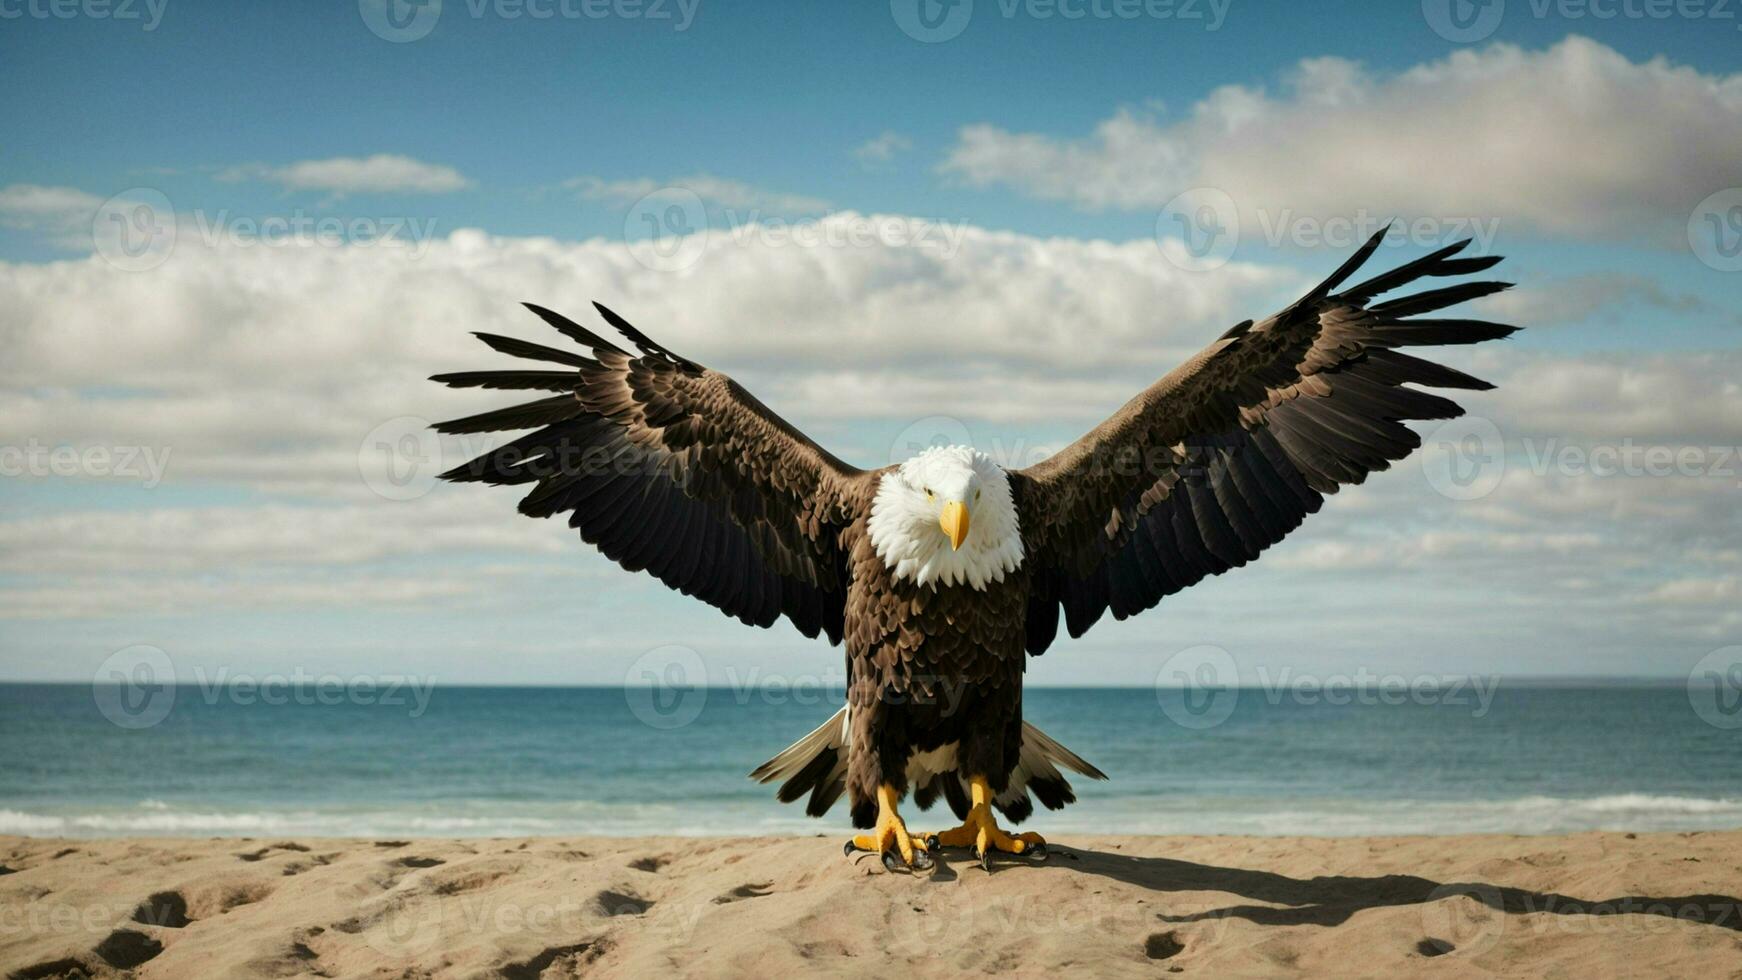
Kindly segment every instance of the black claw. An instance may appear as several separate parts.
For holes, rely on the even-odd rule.
[[[924,850],[916,849],[914,853],[914,858],[913,867],[918,870],[927,870],[934,866],[934,862],[930,854]]]
[[[1043,862],[1048,859],[1049,855],[1046,843],[1042,842],[1037,844],[1030,844],[1023,853],[1035,862]]]
[[[939,836],[935,833],[930,833],[923,836],[923,843],[928,851],[934,851],[941,848],[941,844]]]
[[[989,848],[979,853],[979,862],[984,871],[991,872],[991,849]]]
[[[898,855],[892,851],[882,851],[881,856],[882,863],[888,872],[896,872],[900,866]]]
[[[850,858],[858,849],[853,839],[849,838],[844,844],[843,849],[843,855]]]

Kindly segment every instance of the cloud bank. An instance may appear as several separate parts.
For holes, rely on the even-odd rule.
[[[403,155],[377,154],[364,158],[346,157],[300,161],[280,166],[254,164],[227,169],[219,174],[219,179],[232,181],[257,180],[279,184],[288,190],[319,190],[338,195],[357,193],[420,194],[445,194],[469,188],[473,182],[452,167],[424,162]]]
[[[1355,214],[1504,219],[1511,228],[1573,238],[1678,244],[1691,211],[1706,195],[1735,184],[1742,151],[1742,74],[1712,75],[1657,59],[1637,63],[1595,41],[1574,36],[1540,52],[1505,44],[1465,51],[1394,74],[1376,73],[1353,61],[1332,57],[1301,60],[1276,91],[1245,85],[1223,86],[1175,117],[1120,110],[1084,138],[1064,139],[981,124],[964,127],[940,170],[973,186],[1000,186],[1089,209],[1154,210],[1190,188],[1215,187],[1233,197],[1243,223]]]

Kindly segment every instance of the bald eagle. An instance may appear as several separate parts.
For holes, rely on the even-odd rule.
[[[1456,418],[1460,406],[1423,388],[1485,390],[1485,381],[1400,351],[1418,345],[1467,344],[1503,337],[1516,328],[1482,321],[1418,316],[1505,289],[1509,282],[1464,282],[1377,302],[1375,298],[1421,279],[1480,273],[1500,257],[1458,257],[1465,240],[1345,289],[1343,285],[1382,243],[1382,230],[1315,289],[1267,320],[1240,322],[1057,455],[1024,469],[1009,469],[969,446],[933,447],[896,466],[862,471],[828,453],[727,377],[659,345],[602,305],[597,312],[635,351],[544,308],[527,306],[584,352],[480,333],[494,350],[550,366],[437,375],[445,385],[552,392],[548,397],[437,425],[443,434],[531,430],[443,474],[449,480],[526,486],[518,511],[539,519],[564,514],[583,539],[630,571],[644,571],[748,624],[768,628],[783,616],[805,636],[845,645],[849,689],[841,712],[752,773],[819,817],[845,792],[858,835],[845,846],[880,853],[888,867],[929,867],[936,847],[970,847],[985,865],[994,853],[1043,856],[1044,839],[1001,829],[993,810],[1017,824],[1033,811],[1030,793],[1054,810],[1076,800],[1063,770],[1102,779],[1102,772],[1022,720],[1025,658],[1046,652],[1062,623],[1074,639],[1107,614],[1122,620],[1203,579],[1249,562],[1320,508],[1323,498],[1406,456],[1421,440],[1404,422]],[[962,825],[938,834],[910,833],[897,810],[910,788],[920,809],[945,798]]]

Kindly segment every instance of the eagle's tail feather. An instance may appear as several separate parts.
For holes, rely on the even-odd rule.
[[[792,802],[807,794],[811,797],[805,811],[812,816],[823,816],[844,791],[849,737],[846,708],[842,707],[836,714],[805,736],[757,768],[750,777],[762,783],[783,780],[776,797],[783,803]]]
[[[845,792],[847,759],[851,736],[847,707],[842,707],[835,715],[752,772],[750,777],[762,783],[782,781],[776,795],[781,802],[792,802],[808,795],[806,814],[822,817]],[[1103,772],[1031,724],[1025,721],[1019,760],[1009,777],[1007,788],[992,802],[1012,824],[1026,819],[1034,810],[1030,793],[1049,809],[1060,809],[1076,800],[1073,791],[1061,768],[1095,779],[1107,779]],[[910,771],[916,807],[927,810],[942,796],[959,818],[965,818],[969,808],[966,775],[951,771]]]

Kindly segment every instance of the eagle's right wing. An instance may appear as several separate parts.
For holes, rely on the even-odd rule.
[[[1507,282],[1466,282],[1375,303],[1373,298],[1422,278],[1462,275],[1488,269],[1499,257],[1454,258],[1469,242],[1457,243],[1342,291],[1337,289],[1371,255],[1386,233],[1382,230],[1318,287],[1281,312],[1256,323],[1246,320],[1131,400],[1108,420],[1050,459],[1013,474],[1034,582],[1026,621],[1028,650],[1040,654],[1055,637],[1061,607],[1070,636],[1079,636],[1109,610],[1119,620],[1150,608],[1167,595],[1253,559],[1300,524],[1343,484],[1357,484],[1419,446],[1420,438],[1404,421],[1454,418],[1463,412],[1455,402],[1417,387],[1482,390],[1488,383],[1399,350],[1407,346],[1473,343],[1508,335],[1516,328],[1476,320],[1425,318],[1417,316],[1502,290]]]
[[[841,642],[847,573],[837,536],[867,475],[826,452],[727,377],[662,348],[601,305],[599,313],[640,352],[634,355],[553,311],[527,306],[561,333],[589,349],[585,354],[485,333],[476,336],[500,352],[560,366],[553,369],[461,372],[432,378],[451,386],[556,392],[550,397],[436,425],[443,434],[529,429],[534,430],[441,475],[449,480],[532,486],[518,509],[530,517],[564,514],[582,538],[630,571],[646,570],[674,589],[699,598],[746,623],[766,627],[784,615],[805,635]]]

